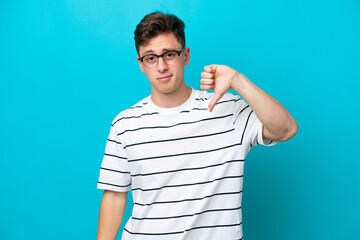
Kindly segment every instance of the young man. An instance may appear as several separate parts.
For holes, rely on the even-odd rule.
[[[175,16],[156,12],[145,16],[137,26],[135,33],[135,41],[138,54],[137,58],[141,71],[144,72],[151,85],[151,95],[119,114],[112,122],[98,181],[98,189],[105,189],[101,203],[97,239],[115,239],[123,218],[127,197],[127,191],[132,190],[134,204],[131,219],[126,223],[121,239],[212,240],[243,239],[241,207],[244,162],[247,154],[251,148],[258,144],[270,146],[280,141],[287,141],[296,134],[298,127],[296,121],[281,104],[256,86],[242,74],[229,67],[221,65],[210,65],[205,67],[200,80],[202,90],[214,90],[213,94],[186,86],[184,79],[184,66],[188,65],[190,58],[190,50],[185,44],[184,23]],[[235,90],[239,95],[227,93],[229,89]]]

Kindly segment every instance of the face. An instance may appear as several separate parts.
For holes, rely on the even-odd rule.
[[[190,57],[189,47],[188,47],[180,54],[179,59],[176,64],[168,64],[164,61],[162,57],[158,58],[158,62],[155,68],[148,68],[144,66],[140,60],[138,55],[137,58],[141,71],[144,72],[151,85],[152,95],[170,94],[175,93],[179,93],[179,91],[186,91],[186,86],[184,80],[184,66],[188,65]],[[139,54],[141,57],[147,54],[152,53],[159,55],[169,50],[173,50],[180,51],[182,48],[181,44],[179,43],[173,33],[168,33],[159,35],[151,39],[146,45],[140,46],[139,50]]]

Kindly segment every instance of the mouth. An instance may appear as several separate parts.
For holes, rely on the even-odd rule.
[[[164,76],[157,78],[158,81],[163,82],[168,81],[171,77],[173,75],[166,75],[168,76]]]

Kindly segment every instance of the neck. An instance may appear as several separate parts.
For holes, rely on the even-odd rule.
[[[191,90],[192,91],[190,87],[187,87],[185,84],[176,91],[169,93],[158,93],[154,94],[154,92],[152,92],[151,97],[151,101],[156,105],[159,107],[164,108],[173,108],[181,105],[186,102],[189,98],[191,94]]]

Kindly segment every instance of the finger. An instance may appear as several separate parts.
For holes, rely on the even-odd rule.
[[[214,64],[206,66],[204,68],[205,71],[211,73],[215,73],[216,69],[216,65]]]
[[[200,88],[201,89],[205,91],[208,90],[213,90],[215,87],[215,85],[201,85]]]
[[[215,80],[214,79],[210,79],[202,78],[200,81],[201,84],[204,84],[211,85],[215,83]]]
[[[209,110],[211,113],[215,105],[219,100],[222,96],[222,95],[218,93],[214,93],[214,94],[211,101],[209,105]]]
[[[206,72],[202,72],[201,75],[202,78],[214,78],[215,76],[215,74],[213,73]]]

